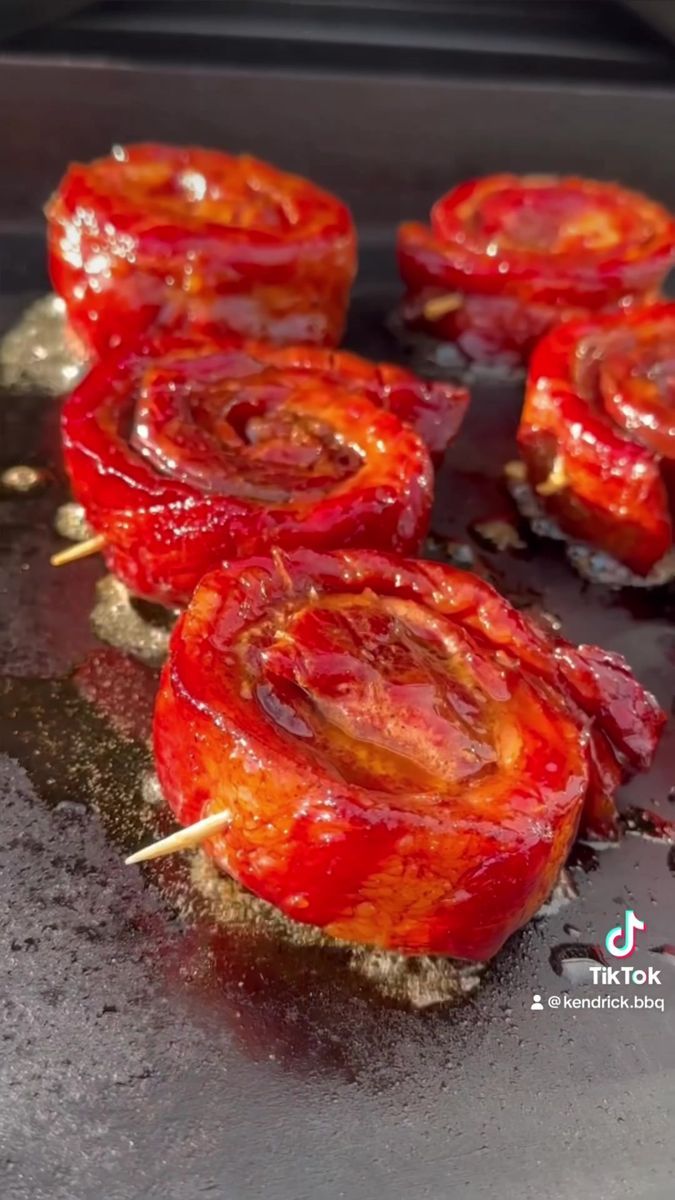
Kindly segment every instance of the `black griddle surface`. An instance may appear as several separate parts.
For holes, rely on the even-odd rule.
[[[191,1200],[211,1195],[232,1200],[444,1199],[452,1195],[558,1200],[672,1196],[672,1114],[675,1095],[675,961],[649,949],[675,940],[674,888],[667,845],[629,835],[619,849],[581,853],[574,873],[579,899],[516,936],[495,962],[482,988],[461,1009],[402,1010],[293,957],[285,963],[228,945],[214,948],[180,920],[148,875],[122,866],[121,849],[140,835],[127,818],[135,804],[145,753],[76,695],[71,672],[100,648],[87,623],[100,564],[92,560],[55,572],[48,566],[54,509],[65,493],[58,466],[57,401],[46,396],[5,394],[2,467],[29,462],[48,467],[51,479],[40,494],[0,502],[4,636],[2,651],[3,760],[0,907],[3,953],[0,969],[0,1196],[9,1200]],[[572,640],[594,640],[623,654],[669,710],[675,689],[674,595],[613,594],[580,582],[557,547],[541,542],[525,551],[493,553],[467,532],[467,525],[505,513],[499,468],[511,456],[521,388],[495,380],[475,384],[471,414],[440,481],[434,530],[471,546],[479,566],[521,607],[556,615]],[[648,922],[632,964],[661,967],[666,1011],[530,1011],[532,994],[590,994],[556,973],[550,959],[564,942],[599,943],[628,906]],[[368,251],[353,308],[348,345],[376,356],[403,356],[381,322],[397,295],[388,252]],[[675,781],[675,723],[671,721],[653,771],[624,790],[621,801],[675,815],[667,796]],[[2,297],[4,328],[39,290]]]

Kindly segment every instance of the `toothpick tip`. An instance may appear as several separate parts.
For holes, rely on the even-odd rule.
[[[153,844],[137,851],[126,857],[124,861],[126,865],[133,865],[144,861],[152,857],[152,852],[155,848],[155,844]]]
[[[133,865],[145,861],[149,861],[198,846],[209,837],[226,827],[231,821],[231,813],[224,809],[205,818],[137,851],[125,858],[125,865]]]
[[[95,554],[102,550],[105,544],[105,538],[101,535],[96,535],[86,540],[75,543],[63,550],[58,552],[51,556],[50,561],[51,565],[55,567],[59,567],[67,564]]]

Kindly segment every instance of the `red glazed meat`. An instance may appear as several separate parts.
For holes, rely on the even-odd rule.
[[[579,649],[544,634],[479,578],[446,566],[363,550],[322,554],[301,550],[230,564],[203,579],[173,635],[154,714],[154,749],[161,786],[178,820],[186,825],[224,809],[231,817],[226,829],[205,844],[218,866],[293,919],[322,927],[334,937],[410,953],[438,953],[476,961],[488,958],[539,909],[553,888],[587,804],[587,818],[611,816],[612,792],[628,770],[648,766],[665,716],[631,675],[622,659],[587,646]]]
[[[71,166],[47,206],[50,274],[54,288],[65,300],[71,324],[86,346],[99,353],[132,340],[152,324],[183,330],[214,322],[221,329],[280,342],[299,341],[331,345],[340,340],[356,264],[356,234],[349,211],[338,199],[309,182],[247,156],[236,157],[210,150],[142,144],[115,148],[110,157]]]
[[[432,208],[430,225],[408,223],[400,226],[398,242],[399,268],[407,291],[402,312],[408,324],[441,340],[454,342],[469,359],[519,364],[527,360],[536,342],[558,321],[653,299],[675,259],[675,223],[668,212],[648,198],[613,184],[573,178],[496,175],[464,183],[443,196]]]
[[[144,352],[159,357],[172,351],[190,350],[200,342],[204,348],[202,353],[222,353],[223,370],[235,376],[250,375],[273,368],[313,381],[319,386],[339,387],[360,393],[377,405],[390,411],[419,434],[434,460],[439,460],[458,432],[468,407],[469,393],[467,389],[447,381],[423,379],[397,364],[373,362],[347,351],[304,345],[275,346],[269,343],[220,334],[211,328],[197,337],[180,338],[169,335],[156,337],[146,343]]]
[[[626,314],[592,318],[559,326],[537,348],[532,359],[518,438],[531,483],[537,489],[540,502],[567,534],[602,550],[640,576],[648,576],[673,546],[672,510],[675,475],[675,304],[659,304]]]
[[[142,349],[116,351],[97,363],[65,403],[62,419],[64,457],[74,493],[96,534],[104,536],[107,566],[136,594],[171,604],[186,601],[201,576],[225,559],[246,556],[274,546],[328,549],[344,546],[371,546],[415,553],[425,533],[432,499],[433,469],[422,439],[393,413],[369,399],[400,400],[399,408],[414,410],[429,394],[417,380],[393,369],[392,389],[377,390],[389,368],[368,367],[350,356],[329,358],[317,372],[299,350],[295,367],[292,351],[266,361],[264,348],[165,336]],[[353,385],[360,371],[372,376],[366,388]],[[436,428],[450,429],[447,411]]]

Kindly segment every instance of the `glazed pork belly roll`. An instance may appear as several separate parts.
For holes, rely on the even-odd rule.
[[[564,534],[610,557],[619,566],[618,582],[661,582],[673,570],[673,506],[675,498],[675,304],[664,303],[623,314],[591,318],[561,325],[539,344],[532,358],[518,437],[529,484],[541,509],[553,519]]]
[[[592,646],[576,647],[545,633],[479,578],[448,566],[368,550],[277,552],[222,566],[202,580],[173,634],[153,719],[157,774],[168,802],[182,826],[222,814],[222,828],[203,844],[220,869],[297,921],[319,926],[335,938],[412,954],[441,954],[469,960],[486,960],[542,906],[554,887],[580,824],[598,835],[612,836],[615,789],[630,772],[648,768],[665,718],[653,697],[636,682],[623,659]]]
[[[426,533],[433,492],[433,466],[423,438],[396,413],[414,420],[437,450],[452,435],[464,412],[466,397],[451,386],[424,384],[410,373],[345,355],[290,348],[282,352],[262,345],[164,334],[142,347],[119,350],[98,361],[65,403],[62,416],[64,458],[74,494],[102,548],[108,567],[137,595],[171,605],[186,602],[202,575],[223,561],[274,547],[328,549],[363,545],[416,554]]]
[[[246,155],[236,157],[219,151],[148,144],[115,147],[109,157],[70,166],[47,205],[49,268],[53,286],[66,303],[70,323],[87,350],[101,355],[154,326],[186,331],[210,324],[224,331],[280,342],[306,342],[332,346],[340,341],[356,265],[356,232],[348,208],[337,198],[312,183]]]
[[[517,366],[526,362],[536,342],[560,321],[599,312],[626,309],[655,298],[666,274],[675,262],[675,224],[669,212],[650,199],[614,184],[581,179],[500,174],[465,182],[441,197],[432,208],[429,225],[410,221],[400,227],[398,239],[399,268],[406,290],[402,311],[406,325],[441,342],[453,343],[468,360]]]

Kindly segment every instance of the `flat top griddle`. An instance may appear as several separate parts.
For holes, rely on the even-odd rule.
[[[409,1011],[320,953],[205,930],[172,902],[181,878],[124,868],[121,853],[144,836],[142,786],[149,761],[141,740],[154,686],[149,667],[131,671],[95,638],[88,621],[101,564],[92,560],[55,573],[49,566],[55,509],[66,493],[59,467],[56,400],[38,392],[4,390],[0,470],[21,463],[46,469],[41,488],[21,496],[5,488],[0,503],[2,616],[1,679],[3,836],[0,842],[0,1036],[0,1194],[7,1200],[192,1200],[205,1195],[232,1200],[349,1200],[515,1196],[535,1200],[672,1196],[672,1115],[675,1096],[675,956],[654,951],[675,942],[673,855],[666,842],[629,834],[617,850],[577,849],[570,870],[579,896],[513,938],[465,1005]],[[281,123],[276,155],[263,111],[242,110],[243,133],[232,141],[304,170],[349,195],[362,218],[363,264],[346,345],[375,357],[406,358],[382,320],[399,295],[390,250],[397,209],[441,190],[480,149],[458,130],[454,155],[447,130],[429,126],[434,113],[449,123],[463,97],[472,129],[487,128],[486,171],[508,123],[532,131],[529,166],[549,169],[557,148],[565,170],[574,154],[564,116],[590,114],[577,128],[580,170],[605,146],[605,174],[634,184],[647,150],[612,141],[601,117],[627,113],[625,128],[649,130],[652,190],[663,199],[675,198],[664,149],[675,112],[675,96],[595,98],[561,91],[547,150],[534,91],[430,87],[422,140],[415,150],[406,121],[399,132],[415,170],[386,155],[390,115],[374,81],[357,85],[347,112],[339,104],[350,94],[335,83],[332,98],[314,81],[318,112],[331,115],[312,142],[308,89],[280,78],[278,93],[268,79],[265,110]],[[669,710],[675,693],[675,593],[610,592],[580,581],[556,544],[528,538],[525,548],[498,552],[475,527],[509,515],[500,469],[513,454],[521,385],[486,377],[474,381],[471,414],[439,480],[432,553],[468,555],[519,607],[558,618],[567,636],[621,651]],[[27,99],[4,149],[20,145],[0,227],[0,322],[5,330],[45,288],[40,229],[16,223],[20,212],[36,214],[47,167],[35,154],[44,135],[32,119],[61,130],[60,162],[103,144],[116,121],[123,136],[144,136],[165,102],[168,79],[161,72],[99,73],[90,116],[102,127],[86,130],[75,92],[96,72],[24,65],[3,72],[0,89]],[[660,967],[665,1010],[529,1011],[533,995],[635,994],[649,989],[580,986],[573,962],[615,925],[627,907],[648,921],[632,965]],[[212,113],[229,98],[255,93],[254,80],[235,75],[190,80],[174,137],[226,144],[236,123],[231,111],[215,137]],[[626,788],[621,802],[675,817],[675,721],[671,721],[653,770]],[[371,148],[368,180],[343,175],[358,113],[366,113],[355,155],[362,167]],[[402,113],[424,109],[421,85],[400,80],[392,104]],[[520,166],[528,148],[502,141],[502,167]],[[375,110],[364,109],[362,87],[381,97]],[[146,105],[134,121],[125,106],[142,97]],[[381,189],[381,224],[370,221]]]

